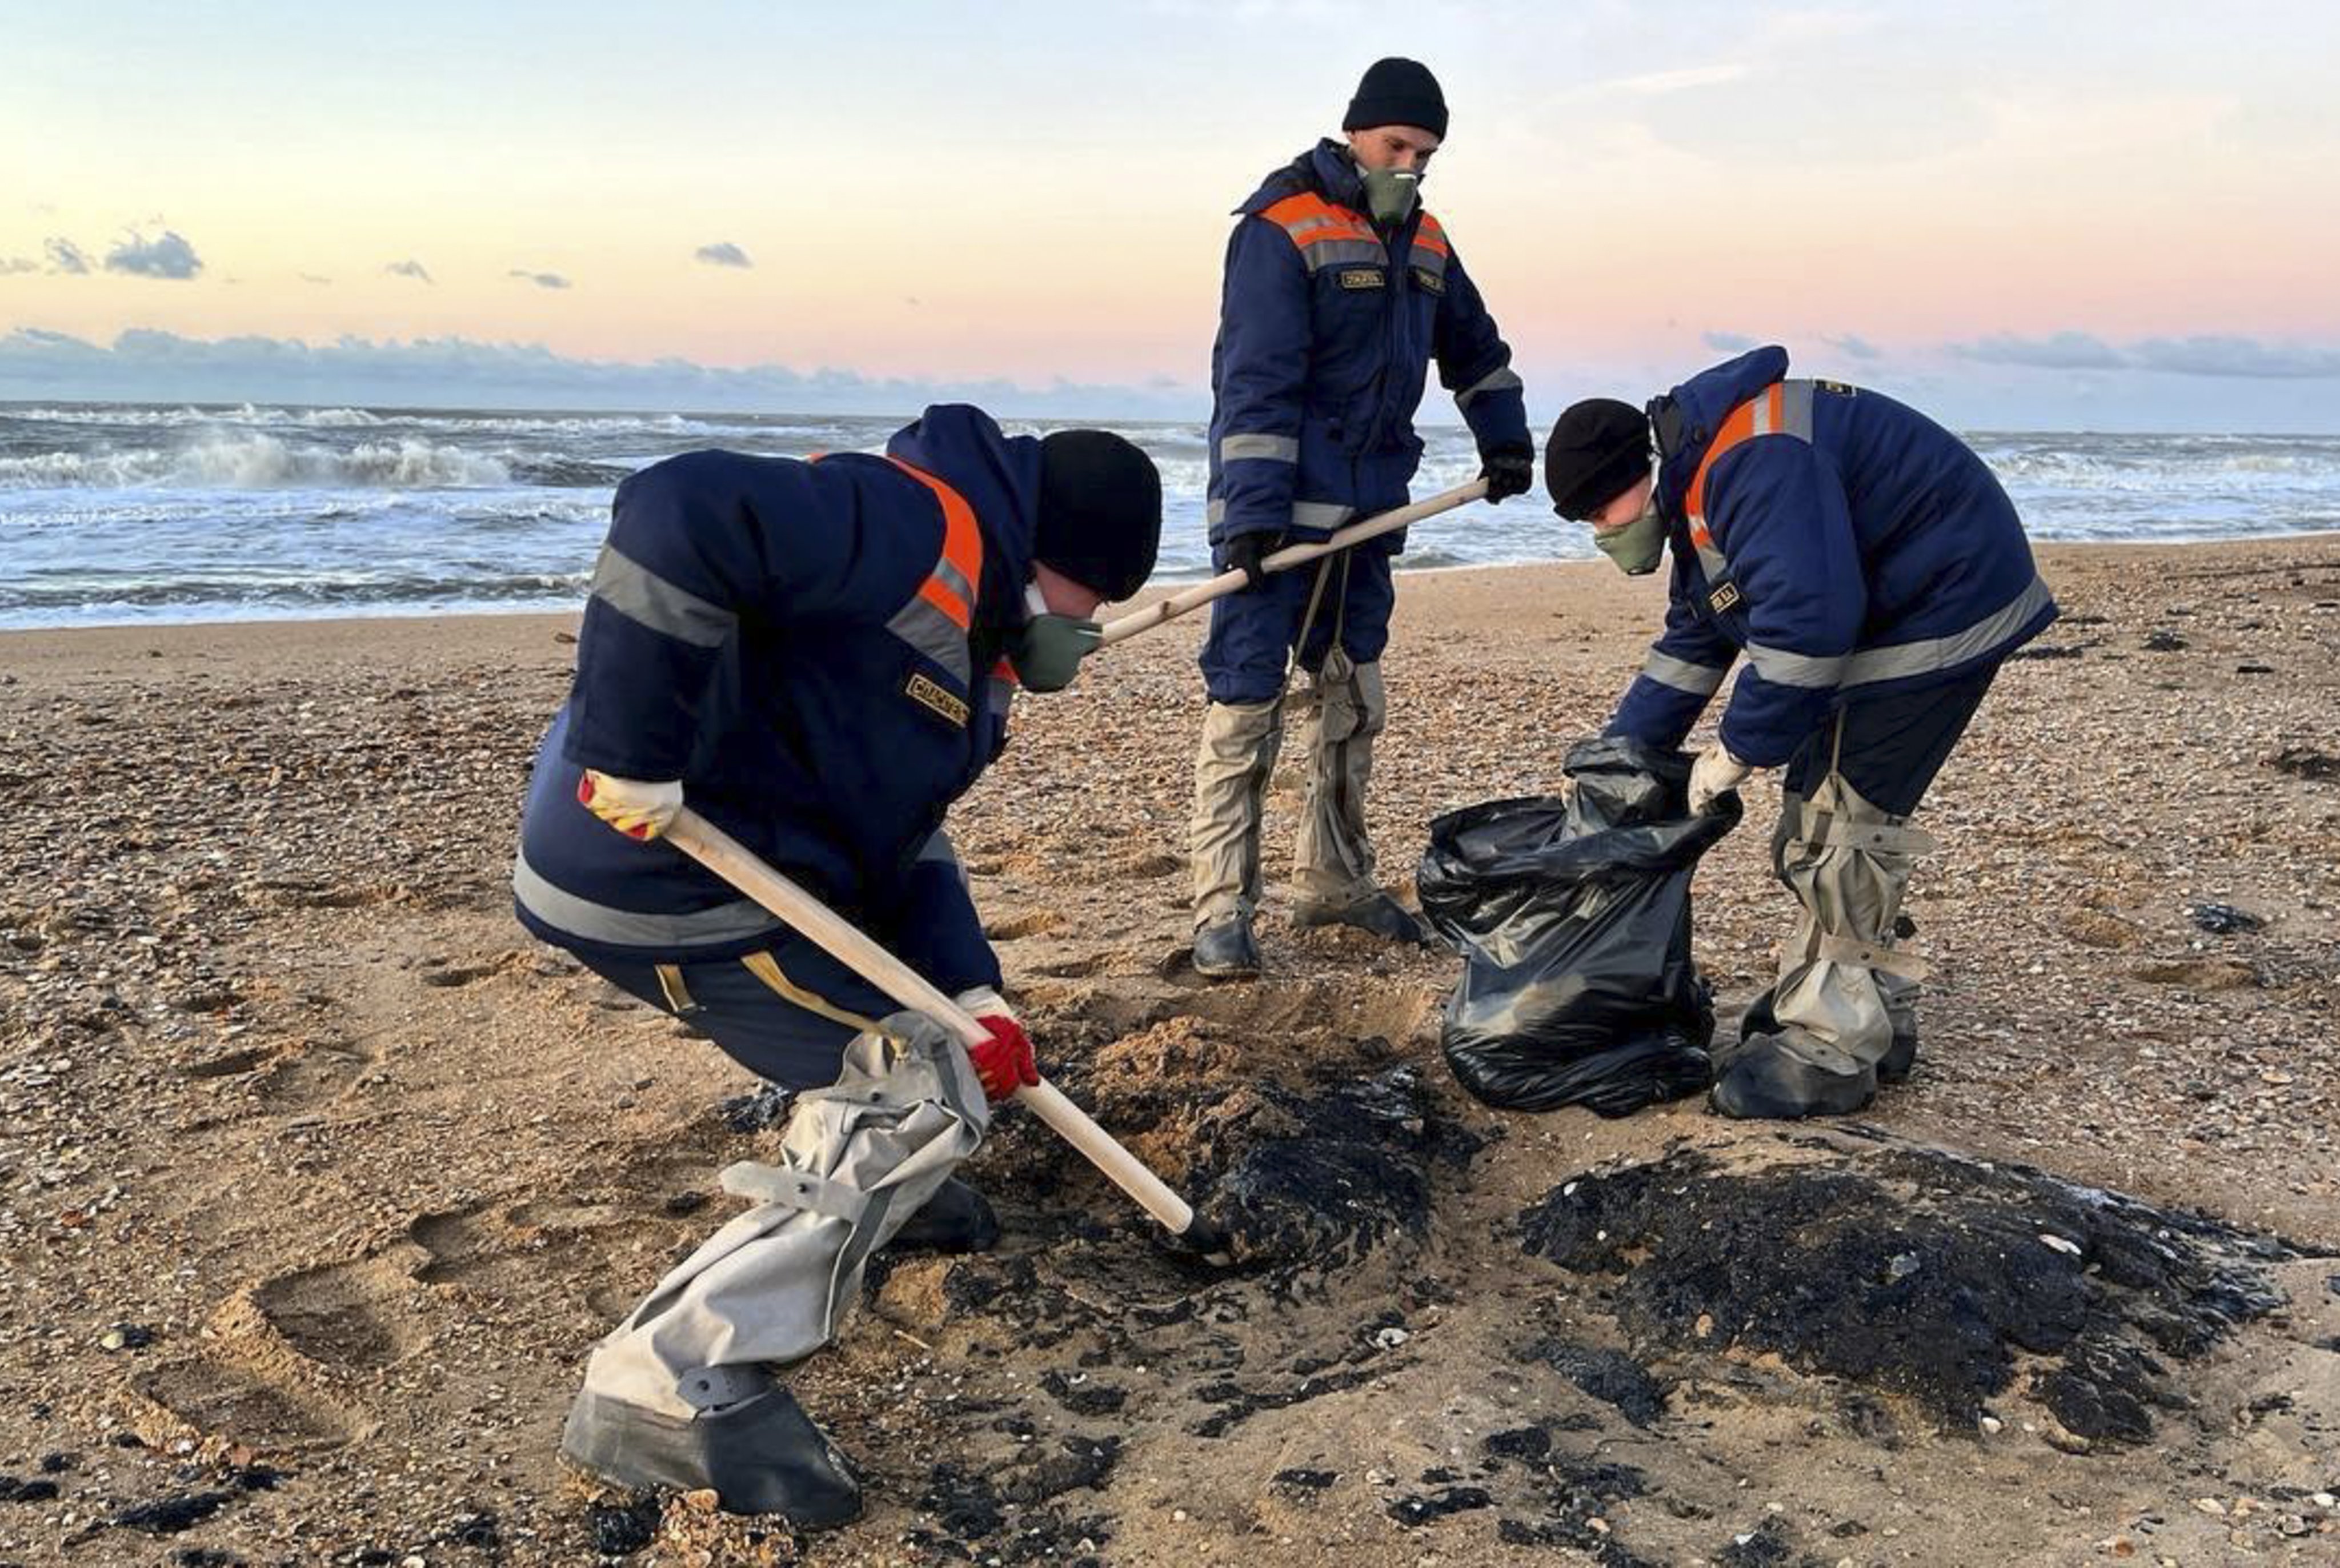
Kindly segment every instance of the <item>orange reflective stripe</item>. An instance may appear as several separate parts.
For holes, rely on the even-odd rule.
[[[1691,524],[1693,542],[1701,542],[1700,536],[1705,532],[1703,495],[1708,475],[1713,465],[1731,448],[1752,436],[1755,431],[1755,404],[1752,399],[1738,406],[1725,418],[1695,471],[1685,497],[1685,512]],[[1768,390],[1776,398],[1777,385]]]
[[[1367,220],[1353,211],[1333,204],[1313,192],[1304,192],[1280,200],[1263,210],[1261,216],[1284,228],[1295,244],[1302,247],[1330,239],[1378,239]]]
[[[962,496],[946,482],[889,454],[887,461],[927,487],[936,495],[944,515],[945,530],[942,554],[936,571],[921,586],[917,596],[936,607],[964,631],[971,627],[973,613],[972,596],[980,591],[984,551],[982,537],[973,510]],[[941,567],[947,563],[967,586],[964,594],[942,574]]]
[[[1451,257],[1451,251],[1443,234],[1443,228],[1431,214],[1424,213],[1413,241],[1414,244],[1445,257]]]
[[[920,586],[917,597],[935,607],[964,632],[971,629],[972,608],[963,600],[956,591],[936,577],[929,576]]]

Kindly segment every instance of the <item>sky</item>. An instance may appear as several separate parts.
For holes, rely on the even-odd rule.
[[[1298,3],[1294,0],[863,5],[445,3],[0,5],[0,397],[883,412],[966,395],[1005,412],[1191,417],[1205,413],[1227,214],[1265,174],[1337,127],[1362,68],[1383,53],[1422,58],[1443,82],[1453,123],[1424,189],[1513,347],[1539,422],[1581,395],[1647,396],[1750,342],[1785,342],[1800,370],[1879,387],[1966,428],[2340,432],[2340,5],[2242,0],[2223,6],[1983,0],[1962,4]]]

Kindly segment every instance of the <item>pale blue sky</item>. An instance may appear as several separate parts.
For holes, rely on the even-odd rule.
[[[1384,52],[1423,58],[1445,82],[1453,126],[1427,189],[1514,344],[1540,416],[1590,391],[1644,392],[1695,370],[1742,338],[1786,341],[1804,364],[1901,392],[1966,425],[2340,430],[2339,6],[2305,5],[466,5],[418,0],[390,6],[0,4],[0,396],[192,396],[620,402],[915,396],[922,387],[1013,382],[1050,405],[1093,396],[1140,413],[1200,406],[1228,210],[1271,168],[1335,126],[1360,68]]]

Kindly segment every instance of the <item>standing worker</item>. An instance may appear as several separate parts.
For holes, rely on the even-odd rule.
[[[1910,1071],[1917,1050],[1916,997],[1925,966],[1897,945],[1915,929],[1899,913],[1913,863],[1935,840],[1907,824],[2008,655],[2057,615],[2013,505],[1983,461],[1948,431],[1895,400],[1834,382],[1786,380],[1787,352],[1766,346],[1703,372],[1642,410],[1611,399],[1580,401],[1560,417],[1547,448],[1547,485],[1560,516],[1592,523],[1596,545],[1629,575],[1652,572],[1669,545],[1673,555],[1667,622],[1607,729],[1666,749],[1680,746],[1740,654],[1746,658],[1713,743],[1696,757],[1688,805],[1700,812],[1757,769],[1786,765],[1774,869],[1802,906],[1774,986],[1746,1008],[1737,1047],[1719,1054],[1711,1105],[1728,1116],[1789,1118],[1857,1111]]]
[[[1426,941],[1426,928],[1376,884],[1363,809],[1374,739],[1385,723],[1386,701],[1379,667],[1393,600],[1391,558],[1403,546],[1402,532],[1326,558],[1314,572],[1263,573],[1261,559],[1287,543],[1321,540],[1347,521],[1403,504],[1423,446],[1412,426],[1433,357],[1477,440],[1491,501],[1524,492],[1534,474],[1522,384],[1497,329],[1441,224],[1417,203],[1417,186],[1447,131],[1448,111],[1432,72],[1413,60],[1388,57],[1368,69],[1343,121],[1346,142],[1327,139],[1274,173],[1243,206],[1226,253],[1221,323],[1214,351],[1208,524],[1218,570],[1242,569],[1250,585],[1215,603],[1201,663],[1209,700],[1197,759],[1191,839],[1195,969],[1211,978],[1256,975],[1262,801],[1280,743],[1283,692],[1295,660],[1310,678],[1295,719],[1311,772],[1294,854],[1295,925],[1350,924],[1394,941]]]
[[[839,1523],[859,1512],[858,1483],[773,1373],[825,1345],[877,1246],[912,1240],[962,1251],[987,1245],[997,1230],[987,1204],[950,1175],[987,1128],[987,1103],[1038,1080],[1030,1041],[998,993],[1002,976],[941,823],[1003,747],[1012,689],[1061,690],[1097,640],[1096,606],[1135,593],[1153,571],[1160,525],[1160,481],[1151,460],[1122,438],[1093,430],[1011,439],[977,409],[935,406],[875,456],[847,453],[808,462],[703,451],[657,463],[621,483],[580,634],[575,682],[535,761],[514,877],[521,922],[640,999],[689,1022],[748,1069],[797,1094],[778,1166],[734,1166],[722,1185],[756,1204],[673,1271],[593,1353],[563,1437],[563,1452],[588,1469],[625,1484],[713,1489],[732,1512],[783,1514],[803,1526]],[[679,850],[658,840],[685,802],[917,969],[983,1023],[994,1038],[970,1052],[945,1027],[895,1003]]]

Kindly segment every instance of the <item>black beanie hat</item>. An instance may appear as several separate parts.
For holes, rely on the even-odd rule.
[[[1112,601],[1127,599],[1145,584],[1155,564],[1162,515],[1160,478],[1152,459],[1129,441],[1103,430],[1066,430],[1048,433],[1041,442],[1041,478],[1033,558]]]
[[[1601,398],[1581,401],[1569,407],[1556,422],[1545,449],[1546,486],[1561,515],[1582,521],[1651,473],[1651,432],[1644,412],[1619,400]]]
[[[1438,81],[1425,65],[1403,56],[1380,59],[1366,71],[1341,124],[1344,132],[1394,124],[1420,127],[1443,139],[1448,131],[1448,112]]]

